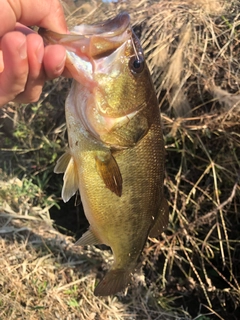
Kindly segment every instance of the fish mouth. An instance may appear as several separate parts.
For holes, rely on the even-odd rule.
[[[132,110],[123,111],[121,110],[117,111],[113,108],[102,98],[105,94],[104,90],[99,83],[99,79],[105,74],[111,73],[111,79],[117,79],[120,74],[124,71],[126,65],[123,61],[126,55],[130,53],[130,47],[134,46],[136,56],[143,60],[143,54],[139,41],[133,32],[130,23],[130,16],[126,13],[121,13],[112,19],[92,25],[80,25],[73,28],[69,34],[59,34],[48,30],[40,29],[39,33],[43,37],[45,44],[62,44],[67,50],[66,66],[73,78],[84,87],[84,93],[90,97],[87,103],[78,108],[78,102],[71,104],[76,115],[88,133],[98,140],[109,145],[113,144],[107,141],[105,137],[119,128],[125,125],[140,112],[141,106],[133,106]],[[78,90],[76,86],[72,91],[73,99],[78,99]],[[95,98],[97,94],[99,99]]]
[[[131,30],[130,23],[130,16],[124,12],[119,14],[113,19],[109,19],[103,22],[91,25],[84,24],[76,26],[72,29],[69,34],[59,34],[55,32],[41,28],[40,28],[38,32],[43,38],[45,44],[60,44],[64,46],[68,51],[73,52],[81,58],[86,60],[97,59],[101,57],[107,56],[116,49],[130,37]]]
[[[71,31],[71,33],[75,33],[75,34],[87,36],[90,35],[100,35],[106,37],[114,37],[120,35],[129,27],[130,23],[130,18],[128,14],[128,13],[123,12],[123,13],[118,14],[115,18],[106,20],[100,23],[98,23],[91,25],[84,24],[77,26],[74,27]]]
[[[84,24],[74,27],[69,34],[59,34],[55,32],[41,28],[40,28],[38,33],[41,35],[44,41],[45,45],[54,44],[59,44],[65,47],[67,51],[66,67],[74,79],[85,86],[87,86],[91,92],[96,85],[97,85],[93,77],[95,61],[101,58],[108,57],[119,48],[128,40],[130,39],[132,33],[130,23],[130,16],[125,12],[118,14],[114,19],[109,19],[103,22],[91,25]]]

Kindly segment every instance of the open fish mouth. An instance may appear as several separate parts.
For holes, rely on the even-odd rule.
[[[39,30],[39,34],[43,37],[45,44],[61,44],[68,50],[75,53],[75,54],[84,59],[96,59],[100,57],[107,56],[116,49],[123,43],[131,37],[130,17],[126,12],[118,14],[114,19],[109,19],[103,22],[91,25],[83,24],[75,27],[71,30],[69,34],[59,34],[55,32],[41,28]]]
[[[129,27],[130,23],[130,18],[128,14],[124,12],[119,14],[115,17],[116,18],[106,20],[100,23],[98,23],[90,25],[84,24],[77,26],[74,27],[71,31],[72,33],[81,34],[86,36],[88,35],[101,34],[102,36],[109,37],[114,37],[120,35]]]
[[[96,82],[93,75],[95,66],[95,61],[99,61],[102,58],[110,56],[113,53],[132,37],[132,30],[130,24],[130,17],[126,11],[117,15],[115,18],[107,20],[103,22],[91,25],[83,24],[75,27],[67,34],[61,34],[41,28],[39,29],[39,33],[43,38],[45,45],[54,44],[59,44],[65,47],[67,51],[66,67],[72,76],[76,81],[85,85],[92,91],[96,85]]]

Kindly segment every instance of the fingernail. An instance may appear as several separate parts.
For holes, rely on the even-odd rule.
[[[26,59],[27,57],[27,50],[26,45],[26,41],[24,38],[24,40],[18,47],[19,54],[21,58],[22,59]]]
[[[36,54],[35,52],[38,62],[39,60],[40,65],[42,63],[44,54],[44,50],[43,43],[40,43],[37,49],[36,50]]]
[[[65,54],[63,61],[62,59],[61,63],[59,63],[59,65],[55,68],[57,69],[55,69],[57,73],[58,73],[63,70],[63,69],[65,65],[66,56]]]

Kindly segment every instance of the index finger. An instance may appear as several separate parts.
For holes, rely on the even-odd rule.
[[[5,33],[14,29],[16,22],[19,22],[27,26],[36,25],[41,27],[46,28],[59,33],[66,33],[67,31],[66,21],[65,21],[63,9],[59,0],[9,0],[5,1],[1,1],[0,19],[2,22],[0,25],[0,37],[4,35]]]

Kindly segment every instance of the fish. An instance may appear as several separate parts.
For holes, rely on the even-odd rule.
[[[39,30],[46,45],[57,43],[63,45],[67,50],[66,67],[74,79],[65,104],[65,109],[69,148],[59,159],[54,169],[55,173],[63,173],[62,199],[65,203],[79,190],[85,214],[90,226],[88,230],[75,244],[79,246],[105,244],[112,249],[114,261],[110,269],[96,287],[93,293],[97,296],[113,295],[124,290],[129,284],[139,264],[140,258],[148,237],[158,237],[167,226],[169,217],[168,203],[164,196],[164,175],[165,149],[158,100],[141,45],[131,26],[130,16],[124,11],[112,19],[91,25],[84,24],[74,27],[69,34],[63,35],[47,30]]]

